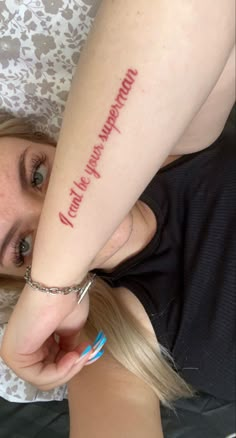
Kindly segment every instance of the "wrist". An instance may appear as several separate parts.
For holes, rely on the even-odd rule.
[[[49,286],[43,283],[37,281],[32,278],[31,270],[31,266],[28,266],[24,277],[28,286],[35,291],[52,295],[64,295],[66,296],[73,293],[76,297],[78,303],[80,303],[91,287],[93,283],[95,278],[95,274],[90,274],[88,273],[85,277],[82,282],[68,286],[58,286],[60,285]]]

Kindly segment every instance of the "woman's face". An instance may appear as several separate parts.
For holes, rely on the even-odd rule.
[[[31,262],[32,250],[36,231],[44,199],[47,189],[55,152],[55,148],[50,145],[38,143],[34,143],[28,140],[8,137],[0,138],[0,164],[1,168],[0,173],[0,274],[21,275],[25,272],[25,267]]]
[[[23,276],[27,265],[31,264],[33,246],[36,232],[49,180],[55,153],[55,149],[52,145],[30,142],[32,141],[9,137],[4,137],[0,139],[0,274],[19,276]],[[132,228],[132,215],[129,214],[100,253],[97,255],[95,267],[100,267],[115,254],[119,251],[129,238]]]

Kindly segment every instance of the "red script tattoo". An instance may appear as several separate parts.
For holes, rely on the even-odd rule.
[[[105,145],[114,129],[119,135],[121,132],[117,126],[117,122],[120,112],[125,105],[127,100],[136,76],[138,75],[138,70],[128,69],[117,94],[115,100],[111,106],[105,122],[98,136],[99,140],[99,144],[93,146],[93,149],[84,168],[84,176],[81,176],[78,180],[73,182],[69,190],[69,207],[66,214],[59,212],[59,218],[61,223],[72,228],[74,227],[73,222],[76,218],[85,193],[90,183],[91,183],[91,177],[98,178],[102,177],[97,169],[98,163],[105,148]]]

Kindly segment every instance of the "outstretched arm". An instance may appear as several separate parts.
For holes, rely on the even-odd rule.
[[[96,256],[173,148],[213,88],[223,69],[234,42],[234,0],[207,0],[201,3],[197,0],[161,0],[149,2],[145,0],[130,1],[124,0],[113,1],[104,0],[102,4],[75,74],[68,100],[56,154],[55,162],[37,235],[33,259],[32,275],[34,279],[51,286],[65,286],[80,282],[91,266],[96,266]],[[75,304],[73,297],[47,297],[39,293],[34,293],[26,286],[10,322],[2,348],[3,358],[20,373],[15,354],[25,355],[39,348],[60,323],[72,310]]]
[[[209,0],[204,2],[177,0],[171,2],[163,0],[148,3],[144,0],[129,2],[122,0],[114,2],[104,0],[73,80],[58,144],[55,163],[37,236],[33,260],[33,277],[48,284],[70,284],[81,280],[90,268],[95,257],[125,216],[175,145],[213,88],[223,69],[234,42],[234,2],[230,0],[223,3],[219,0],[213,3]]]

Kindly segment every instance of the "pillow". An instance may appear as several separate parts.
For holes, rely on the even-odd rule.
[[[81,49],[86,39],[101,0],[38,0],[33,2],[29,0],[0,0],[0,111],[11,113],[16,116],[27,117],[33,122],[37,130],[45,133],[56,140],[58,135],[66,100],[72,79],[79,57]]]

